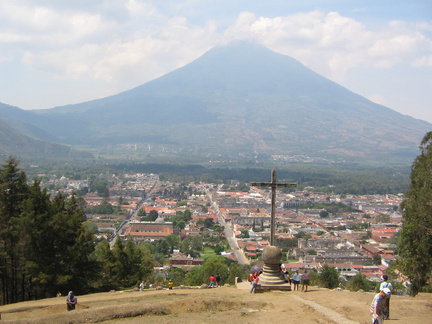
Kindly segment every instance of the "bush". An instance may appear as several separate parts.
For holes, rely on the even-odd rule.
[[[336,269],[335,267],[331,267],[327,265],[324,265],[319,275],[319,285],[326,288],[333,289],[339,286],[339,274]]]

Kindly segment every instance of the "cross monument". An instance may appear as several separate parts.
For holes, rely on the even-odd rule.
[[[253,186],[270,187],[271,189],[271,228],[270,245],[272,246],[274,245],[275,227],[275,221],[276,199],[276,189],[280,187],[295,187],[298,185],[295,183],[277,183],[276,178],[276,171],[274,168],[271,175],[272,177],[272,182],[253,182],[249,185]]]
[[[277,183],[276,176],[276,170],[272,169],[272,182],[254,182],[249,185],[253,186],[270,187],[272,196],[271,201],[271,227],[270,246],[265,247],[262,254],[262,260],[264,261],[263,272],[260,276],[260,282],[261,284],[258,290],[262,291],[273,290],[291,290],[291,286],[285,283],[285,279],[280,276],[280,264],[282,256],[282,251],[278,247],[274,245],[275,229],[276,194],[276,189],[280,187],[295,187],[298,185],[294,183]]]

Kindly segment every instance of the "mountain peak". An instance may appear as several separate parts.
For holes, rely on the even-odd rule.
[[[411,160],[417,153],[418,144],[431,125],[400,114],[388,108],[376,104],[319,75],[291,57],[274,52],[259,44],[239,41],[213,48],[194,61],[161,77],[123,93],[85,103],[56,108],[37,112],[45,119],[32,118],[33,126],[47,131],[60,142],[81,144],[141,143],[169,147],[174,151],[186,151],[200,154],[232,157],[253,156],[257,153],[288,156],[301,155],[347,158],[405,158]]]

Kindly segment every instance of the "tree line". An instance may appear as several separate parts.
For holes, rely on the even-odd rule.
[[[182,240],[178,236],[172,235],[156,242],[137,245],[131,240],[118,238],[112,249],[106,239],[97,239],[96,233],[87,224],[83,207],[79,199],[73,193],[69,198],[60,193],[51,197],[36,179],[30,184],[25,174],[19,167],[19,161],[10,157],[0,168],[0,305],[57,296],[58,292],[65,294],[70,290],[83,294],[105,291],[127,289],[137,287],[140,281],[153,282],[159,278],[154,276],[154,264],[162,264],[175,248],[180,247],[184,253],[199,256],[196,252],[203,249],[202,237],[186,238]],[[226,282],[234,283],[235,276],[242,276],[246,270],[220,256],[205,261],[202,268],[195,269],[187,273],[179,269],[168,271],[176,282],[198,285],[205,284],[210,273],[220,272]],[[190,221],[190,212],[185,212],[176,216],[176,223]],[[222,251],[225,247],[220,236],[216,234],[215,249],[221,244]],[[203,229],[207,226],[215,227],[214,223],[208,224],[203,221]],[[208,237],[209,243],[213,237]]]
[[[52,197],[40,186],[40,182],[36,180],[28,184],[25,173],[19,169],[17,160],[10,157],[0,169],[0,303],[5,304],[56,296],[58,291],[64,293],[72,289],[80,294],[85,293],[130,287],[134,285],[140,280],[151,275],[153,270],[153,257],[150,252],[130,242],[117,241],[115,247],[111,250],[106,240],[97,244],[94,233],[85,226],[85,215],[76,196],[67,197],[60,193]]]

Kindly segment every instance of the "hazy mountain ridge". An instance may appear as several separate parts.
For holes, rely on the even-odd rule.
[[[382,159],[405,156],[411,159],[418,153],[417,147],[424,134],[432,128],[431,124],[398,113],[386,107],[374,103],[317,74],[290,57],[273,52],[262,46],[238,41],[225,47],[217,47],[185,66],[135,88],[113,96],[78,104],[31,112],[8,112],[7,116],[21,121],[33,127],[32,134],[36,134],[35,128],[41,129],[59,142],[71,144],[88,144],[133,143],[166,144],[196,152],[228,153],[305,154],[318,156],[361,157],[374,156]],[[5,113],[0,106],[0,115]]]

